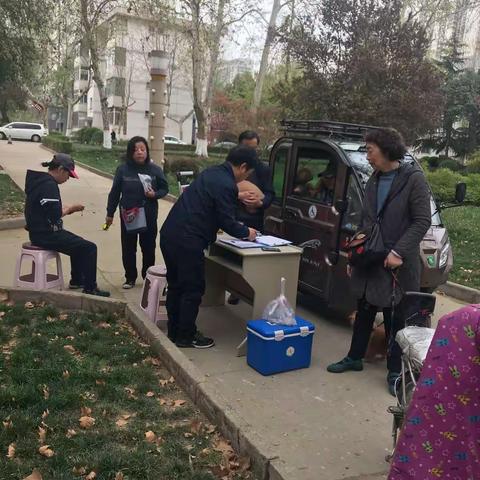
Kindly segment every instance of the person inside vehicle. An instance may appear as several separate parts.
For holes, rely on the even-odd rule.
[[[314,197],[316,199],[321,203],[327,205],[332,205],[334,198],[334,193],[336,177],[336,173],[334,165],[330,162],[324,172],[318,174],[319,181],[318,182],[315,190]]]
[[[75,204],[71,206],[63,206],[58,185],[65,183],[70,178],[79,178],[75,170],[74,161],[69,154],[57,153],[50,162],[43,162],[41,166],[48,167],[48,173],[31,170],[27,170],[25,188],[26,197],[25,212],[26,225],[32,245],[48,250],[56,251],[69,256],[71,263],[71,279],[69,285],[69,289],[81,289],[87,294],[106,297],[111,296],[109,292],[98,289],[96,281],[97,259],[97,246],[93,243],[63,229],[63,217],[84,210],[84,206],[80,204]]]
[[[313,178],[313,174],[309,168],[303,167],[298,170],[295,181],[295,186],[293,192],[295,194],[304,197],[312,197],[313,193],[313,187],[311,183],[310,183]]]
[[[260,232],[264,232],[264,214],[274,200],[275,192],[273,188],[271,177],[271,171],[270,166],[258,160],[256,167],[247,179],[238,184],[238,205],[236,211],[236,218],[245,225],[255,229]],[[260,138],[257,132],[248,130],[240,134],[238,140],[238,144],[247,146],[257,150],[260,143]],[[238,298],[230,294],[227,302],[232,305],[236,305],[240,302]]]
[[[421,266],[419,246],[431,223],[430,193],[423,171],[419,166],[402,162],[406,149],[402,136],[396,130],[388,128],[378,128],[366,134],[367,158],[374,171],[366,185],[362,211],[360,231],[368,233],[377,222],[377,217],[381,215],[380,231],[385,251],[380,260],[367,266],[351,268],[351,287],[358,299],[357,309],[350,349],[346,357],[339,361],[328,366],[327,371],[334,373],[341,373],[349,370],[358,371],[363,370],[363,362],[377,311],[383,310],[384,315],[386,336],[390,340],[387,355],[387,382],[390,393],[394,396],[394,389],[401,370],[401,350],[395,340],[396,332],[404,326],[404,317],[400,302],[404,291],[419,291]],[[395,316],[391,315],[393,302],[395,306]],[[395,271],[395,283],[391,272]]]
[[[204,252],[207,247],[216,240],[217,233],[220,228],[231,236],[254,241],[258,232],[235,219],[235,211],[238,200],[238,191],[237,184],[250,176],[256,168],[257,156],[255,149],[242,145],[233,148],[229,153],[224,163],[203,170],[182,194],[172,208],[160,231],[160,245],[167,270],[167,280],[168,286],[166,304],[168,319],[168,337],[179,347],[208,348],[214,346],[214,340],[203,336],[196,328],[196,319],[203,294],[205,289]]]

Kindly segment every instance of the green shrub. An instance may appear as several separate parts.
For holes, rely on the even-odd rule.
[[[89,144],[99,145],[103,145],[103,131],[98,129],[94,129],[96,130],[92,133]]]
[[[165,173],[173,173],[175,174],[180,171],[194,171],[195,175],[199,173],[200,169],[200,165],[199,162],[192,158],[186,157],[179,157],[171,159],[166,158],[164,169]]]
[[[451,158],[444,158],[439,162],[438,167],[438,168],[443,169],[447,169],[451,170],[455,172],[461,170],[462,166],[455,159]]]
[[[92,138],[95,134],[98,135],[97,131],[98,133],[99,131],[102,136],[102,140],[101,144],[103,141],[103,132],[101,129],[94,127],[83,127],[74,133],[74,136],[76,140],[80,143],[87,144],[91,144],[92,142]]]
[[[450,202],[454,199],[456,186],[460,182],[465,181],[465,178],[460,173],[447,169],[443,168],[430,172],[426,172],[426,176],[429,182],[436,200],[443,202]]]
[[[42,138],[42,143],[46,146],[54,150],[59,153],[64,153],[71,154],[73,147],[72,143],[68,140],[64,140],[63,138],[59,138],[55,135],[49,135]]]
[[[438,168],[440,161],[440,157],[436,156],[425,156],[420,159],[422,163],[425,162],[428,164],[429,168],[433,169]]]
[[[480,173],[472,173],[463,177],[463,181],[467,184],[467,190],[466,201],[480,207]]]
[[[466,172],[470,174],[480,173],[480,151],[478,151],[469,157],[466,167]]]

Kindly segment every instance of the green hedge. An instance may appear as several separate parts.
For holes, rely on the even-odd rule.
[[[57,135],[49,135],[42,138],[42,143],[46,146],[54,150],[59,153],[65,153],[70,154],[73,149],[73,145],[70,141],[63,139],[67,137],[62,138]]]
[[[73,133],[74,139],[83,144],[93,144],[98,143],[98,140],[101,136],[100,144],[104,143],[103,142],[103,130],[95,127],[84,127]]]
[[[470,204],[480,206],[480,174],[475,174],[463,175],[457,172],[454,172],[448,169],[439,169],[432,172],[426,172],[426,176],[434,194],[435,198],[441,202],[450,202],[454,201],[456,185],[460,182],[463,182],[467,184],[467,190],[466,201]]]

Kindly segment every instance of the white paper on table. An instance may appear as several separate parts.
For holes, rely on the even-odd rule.
[[[262,235],[258,237],[257,236],[256,243],[266,246],[276,247],[274,246],[281,246],[290,245],[292,242],[284,239],[273,236],[266,235]]]

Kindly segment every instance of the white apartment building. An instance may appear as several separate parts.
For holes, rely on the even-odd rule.
[[[246,58],[235,58],[237,59],[225,60],[221,61],[218,67],[217,73],[217,77],[220,82],[225,85],[231,84],[237,75],[249,72],[253,74],[253,60]]]
[[[106,87],[108,99],[110,129],[115,131],[118,139],[127,139],[138,134],[148,138],[150,79],[148,53],[152,50],[166,50],[170,57],[169,75],[167,79],[167,97],[169,101],[165,134],[177,137],[188,143],[193,141],[194,123],[192,89],[185,51],[179,30],[167,29],[154,20],[133,15],[121,10],[115,10],[99,28],[98,37],[101,47],[101,68]],[[103,128],[98,89],[94,83],[89,81],[89,51],[79,44],[74,66],[74,89],[76,93],[89,88],[78,103],[73,107],[72,131],[87,126]]]

